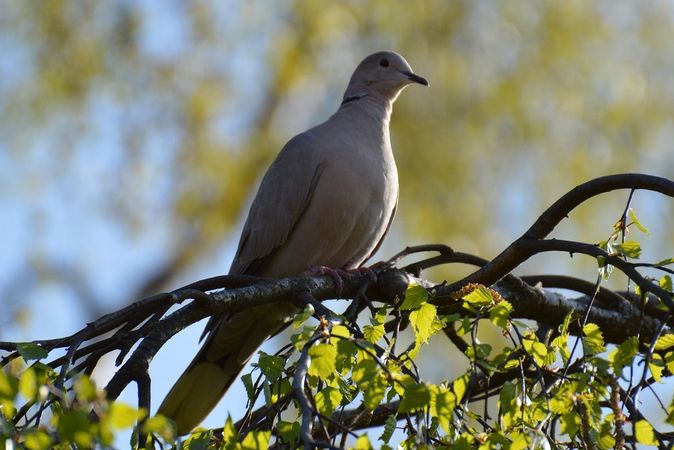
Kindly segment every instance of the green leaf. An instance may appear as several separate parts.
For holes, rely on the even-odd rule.
[[[643,225],[642,225],[636,216],[633,209],[630,208],[629,213],[631,221],[641,232],[645,234],[650,235],[648,228],[647,228]]]
[[[432,416],[437,418],[443,430],[447,433],[451,433],[451,422],[453,415],[453,411],[457,404],[456,397],[447,387],[436,387],[436,389],[432,390],[433,395],[431,401],[431,406],[430,410]]]
[[[384,426],[383,434],[379,437],[379,441],[383,442],[388,444],[396,428],[397,420],[396,416],[393,414],[386,419]]]
[[[513,383],[508,381],[503,386],[499,394],[499,407],[501,412],[507,412],[510,410],[513,401],[516,397],[516,389]]]
[[[357,438],[355,445],[351,448],[354,450],[372,450],[372,446],[367,435],[365,434],[364,434]]]
[[[21,343],[17,344],[17,350],[21,356],[25,361],[36,360],[45,358],[48,356],[48,352],[37,344],[30,342],[26,343]]]
[[[529,448],[529,441],[526,435],[518,432],[510,434],[511,443],[508,450],[524,450]]]
[[[665,275],[659,279],[659,286],[663,288],[665,290],[671,293],[674,289],[673,288],[672,279],[670,275]]]
[[[119,430],[125,429],[134,426],[137,421],[145,417],[145,413],[144,409],[137,410],[137,409],[124,403],[115,401],[110,404],[106,419],[112,428]]]
[[[254,386],[252,380],[252,375],[251,373],[247,373],[240,377],[243,383],[246,390],[247,395],[249,399],[253,399],[255,392]]]
[[[668,258],[661,261],[655,264],[657,266],[666,266],[672,264],[674,264],[674,257],[670,258]]]
[[[609,355],[608,359],[617,375],[621,374],[624,367],[631,364],[638,351],[638,340],[636,336],[632,336],[622,343],[613,351]]]
[[[489,310],[490,319],[494,325],[501,328],[505,330],[509,327],[510,323],[509,321],[511,312],[514,310],[512,306],[508,301],[503,300],[497,304]]]
[[[614,449],[617,440],[613,437],[613,427],[614,425],[612,421],[606,420],[602,423],[599,431],[598,444],[602,450]]]
[[[352,374],[352,378],[364,396],[363,404],[368,409],[373,409],[381,403],[388,385],[387,380],[377,362],[371,359],[363,359],[355,365]]]
[[[419,308],[423,304],[427,303],[428,299],[428,293],[425,288],[417,284],[410,284],[407,289],[405,293],[404,300],[400,308],[402,310],[411,310]]]
[[[544,344],[539,341],[533,333],[529,333],[523,337],[522,342],[523,348],[534,360],[539,366],[545,366],[554,362],[554,353]]]
[[[308,319],[312,317],[315,312],[315,308],[310,304],[309,304],[304,307],[303,311],[295,315],[295,317],[293,321],[293,325],[292,325],[294,329],[299,329]]]
[[[464,375],[458,378],[453,382],[452,386],[452,390],[456,398],[456,402],[458,403],[462,401],[466,391],[468,384],[468,379],[469,379],[468,375]]]
[[[424,408],[428,406],[431,398],[431,392],[428,385],[421,383],[414,383],[406,387],[404,396],[403,396],[399,405],[399,412],[407,412]]]
[[[19,390],[25,399],[29,401],[34,400],[37,395],[38,391],[38,385],[36,376],[35,371],[31,368],[27,368],[21,375],[19,381]]]
[[[0,370],[0,398],[3,398],[12,400],[16,395],[18,391],[18,380],[6,373],[2,370]]]
[[[92,446],[94,441],[94,437],[90,429],[93,425],[90,421],[88,415],[85,411],[70,410],[64,412],[58,416],[58,422],[57,426],[58,434],[66,441],[75,443],[79,446],[88,448]]]
[[[481,286],[468,294],[462,297],[462,299],[472,306],[480,307],[481,306],[490,306],[493,302],[493,297],[490,291],[485,286]]]
[[[642,250],[639,242],[634,241],[627,241],[623,243],[615,243],[613,246],[616,253],[620,255],[635,259],[639,259]]]
[[[375,343],[381,339],[385,334],[385,327],[383,323],[379,325],[367,325],[363,327],[363,334],[365,338],[368,342]]]
[[[331,332],[331,336],[336,336],[344,338],[350,338],[351,334],[349,330],[346,326],[342,325],[336,325],[332,327]]]
[[[426,303],[424,304],[416,310],[411,312],[409,318],[415,332],[417,345],[427,342],[430,337],[439,329],[433,326],[437,315],[437,309],[434,305]]]
[[[285,359],[279,356],[270,355],[260,350],[259,354],[258,365],[260,369],[270,383],[275,382],[283,372],[285,365]]]
[[[46,432],[39,430],[35,430],[24,434],[24,440],[23,444],[27,449],[32,450],[47,450],[51,448],[52,440],[50,436]]]
[[[311,363],[308,371],[309,375],[316,376],[325,379],[332,377],[336,370],[337,347],[335,345],[326,343],[321,343],[311,347],[308,353],[311,359]]]
[[[656,342],[654,348],[656,350],[662,350],[667,349],[673,346],[674,346],[674,334],[665,334],[660,337]]]
[[[207,450],[209,444],[212,437],[212,433],[210,430],[206,431],[198,431],[192,432],[184,442],[182,446],[182,450]]]
[[[591,323],[587,323],[583,328],[583,333],[585,336],[583,340],[583,347],[586,354],[595,354],[600,353],[606,350],[604,342],[603,335],[598,325]]]
[[[151,417],[144,422],[142,429],[145,434],[155,434],[167,441],[172,440],[176,437],[176,430],[174,422],[166,417],[158,414],[157,416]]]
[[[267,450],[269,442],[271,435],[271,431],[251,431],[244,437],[241,443],[241,450]]]
[[[648,366],[651,373],[656,382],[661,382],[662,373],[665,367],[665,362],[660,354],[654,352],[651,356]]]
[[[674,351],[670,351],[665,354],[664,359],[665,365],[669,371],[674,373]]]
[[[95,401],[98,397],[98,392],[95,383],[88,376],[84,375],[78,378],[75,383],[74,386],[78,401],[82,403],[91,402]]]
[[[337,353],[336,368],[339,373],[345,374],[353,367],[354,361],[354,356],[357,354],[358,350],[357,346],[350,340],[344,339],[338,339],[336,344],[337,348]]]
[[[300,432],[300,424],[297,422],[293,422],[279,421],[276,426],[280,437],[287,444],[291,445],[297,442]]]
[[[226,443],[236,443],[238,439],[238,434],[236,428],[230,415],[228,415],[227,419],[223,428],[223,441]]]
[[[328,415],[335,411],[340,404],[342,400],[343,396],[339,389],[332,387],[326,387],[315,395],[315,400],[316,406],[318,410],[321,414]]]
[[[658,442],[655,438],[655,434],[653,428],[649,422],[645,420],[641,420],[636,423],[635,428],[635,435],[637,442],[646,445],[658,445]]]

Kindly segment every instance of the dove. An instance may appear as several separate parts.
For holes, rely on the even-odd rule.
[[[250,208],[229,273],[278,278],[302,275],[313,269],[324,267],[347,271],[357,269],[377,251],[391,225],[397,206],[399,189],[397,170],[390,142],[389,127],[393,103],[404,88],[413,83],[428,86],[428,80],[414,73],[403,56],[391,51],[382,51],[367,56],[356,68],[349,82],[338,110],[324,122],[292,138],[282,149],[265,174]],[[255,307],[213,319],[208,326],[209,333],[201,349],[164,399],[158,411],[176,422],[178,435],[186,434],[199,424],[219,402],[253,354],[264,341],[284,328],[298,311],[295,305],[280,303]]]

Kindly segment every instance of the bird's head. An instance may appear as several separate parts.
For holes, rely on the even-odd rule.
[[[400,54],[390,51],[380,51],[366,57],[356,68],[351,78],[344,97],[372,94],[379,95],[391,100],[395,99],[401,90],[409,84],[416,83],[426,86],[430,85],[426,79],[414,73],[407,61]]]

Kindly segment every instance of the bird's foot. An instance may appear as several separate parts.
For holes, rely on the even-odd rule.
[[[317,266],[310,269],[309,272],[310,274],[320,276],[329,276],[333,281],[335,285],[336,293],[339,297],[343,291],[344,280],[350,276],[350,272],[342,269],[335,269],[325,266]]]

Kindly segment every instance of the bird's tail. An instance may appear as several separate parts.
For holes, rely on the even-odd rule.
[[[198,425],[214,408],[259,346],[268,338],[277,332],[284,325],[284,318],[279,316],[277,306],[266,306],[248,309],[235,314],[220,322],[208,338],[189,366],[174,385],[156,412],[176,421],[178,435],[186,434]]]

